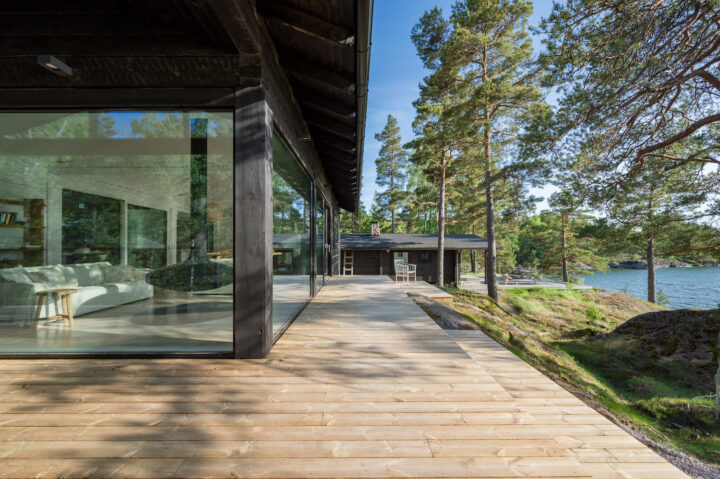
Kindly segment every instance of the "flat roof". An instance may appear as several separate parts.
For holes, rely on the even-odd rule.
[[[350,234],[341,234],[341,249],[357,249],[426,250],[437,249],[437,234],[382,234],[378,236],[373,236],[368,233],[352,233]],[[485,239],[473,234],[445,234],[445,250],[471,249],[487,249],[488,245]]]

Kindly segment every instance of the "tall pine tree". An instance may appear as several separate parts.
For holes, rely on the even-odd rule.
[[[544,172],[542,162],[513,155],[512,146],[517,141],[522,123],[548,108],[541,101],[542,97],[539,88],[539,75],[533,63],[532,44],[528,30],[528,19],[532,11],[532,3],[525,0],[462,0],[453,5],[452,32],[449,36],[444,57],[448,61],[452,62],[461,75],[459,94],[466,98],[462,109],[469,137],[474,141],[484,173],[487,249],[486,260],[486,280],[489,295],[497,301],[498,296],[496,280],[497,266],[497,243],[495,225],[497,184],[510,177],[531,179],[533,173]]]
[[[412,38],[419,56],[425,67],[430,73],[420,86],[420,96],[414,103],[416,111],[416,118],[413,124],[417,137],[410,145],[413,149],[412,161],[423,167],[428,175],[433,178],[437,186],[437,279],[439,285],[444,283],[444,252],[447,187],[454,179],[460,163],[465,157],[462,150],[464,139],[457,116],[459,98],[455,93],[458,76],[457,72],[444,57],[450,25],[444,18],[440,9],[436,7],[423,15],[412,31]]]
[[[387,187],[386,191],[381,194],[381,203],[389,209],[391,214],[391,232],[396,233],[396,219],[397,207],[400,200],[404,182],[407,176],[407,152],[403,149],[400,131],[396,118],[389,114],[387,118],[387,122],[382,132],[375,134],[375,139],[381,143],[379,157],[375,160],[377,172],[376,185]]]

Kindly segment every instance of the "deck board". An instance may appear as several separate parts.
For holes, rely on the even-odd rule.
[[[257,360],[179,359],[129,360],[0,360],[0,479],[34,477],[140,478],[287,477],[379,478],[394,477],[475,477],[518,478],[561,477],[683,478],[687,477],[619,428],[478,331],[442,331],[387,277],[334,277],[283,336],[267,358]]]

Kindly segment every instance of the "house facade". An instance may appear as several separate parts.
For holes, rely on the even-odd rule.
[[[340,272],[339,211],[358,208],[372,19],[372,0],[234,0],[74,1],[55,3],[30,0],[2,6],[0,37],[0,219],[0,355],[8,357],[139,356],[175,355],[250,358],[264,357],[281,334],[331,276]]]
[[[438,259],[437,234],[387,234],[378,232],[365,234],[361,233],[341,234],[341,261],[343,274],[362,275],[387,275],[394,276],[394,261],[401,260],[416,265],[416,279],[437,284],[437,263]],[[461,254],[463,250],[487,250],[487,240],[472,234],[446,234],[444,238],[444,284],[453,284],[460,280]]]

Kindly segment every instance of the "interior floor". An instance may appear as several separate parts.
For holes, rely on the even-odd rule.
[[[48,321],[40,319],[36,327],[0,326],[0,353],[160,353],[173,352],[228,353],[233,351],[232,313],[233,302],[231,294],[198,295],[166,298],[156,296],[152,298],[75,317],[73,327],[59,319]],[[305,276],[275,276],[273,287],[273,329],[277,332],[309,299],[309,278]]]

